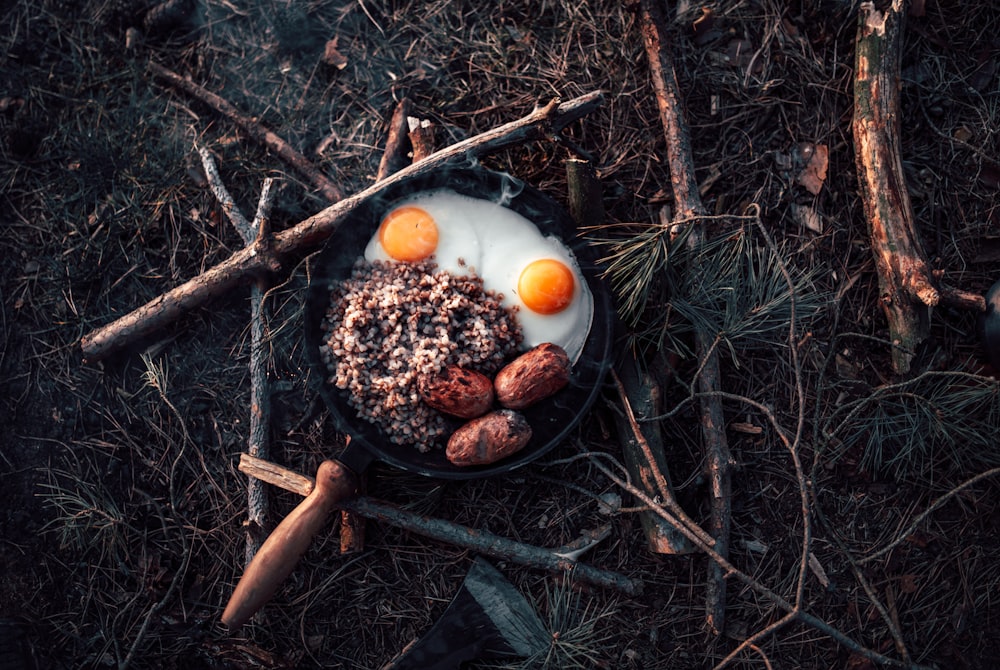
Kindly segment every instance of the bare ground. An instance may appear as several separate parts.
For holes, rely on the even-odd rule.
[[[297,174],[208,107],[154,81],[145,65],[151,59],[192,78],[257,118],[313,160],[347,194],[372,183],[394,104],[404,94],[437,127],[442,146],[514,119],[547,100],[603,89],[606,105],[570,130],[573,141],[596,158],[609,222],[650,224],[671,195],[662,137],[634,9],[624,3],[260,2],[247,7],[209,0],[145,28],[142,1],[10,0],[1,4],[0,109],[0,446],[0,618],[17,623],[39,667],[380,667],[440,616],[472,561],[469,552],[371,523],[364,552],[341,557],[335,524],[320,537],[266,612],[266,620],[227,637],[216,622],[242,566],[246,479],[235,468],[247,436],[249,405],[247,290],[236,291],[137,348],[98,365],[81,364],[80,337],[228,256],[242,246],[199,174],[195,142],[211,147],[239,204],[251,213],[263,177],[279,178],[273,225],[286,228],[327,205]],[[1000,664],[997,628],[1000,567],[998,484],[991,476],[960,491],[911,531],[910,523],[938,497],[999,463],[997,387],[970,314],[940,309],[912,381],[894,379],[855,176],[850,121],[856,2],[710,2],[670,14],[675,56],[698,171],[716,238],[745,235],[763,245],[743,216],[756,208],[790,267],[811,274],[812,310],[801,315],[800,367],[791,366],[782,338],[734,348],[723,357],[725,390],[766,404],[785,431],[797,426],[796,377],[806,390],[800,453],[812,479],[813,567],[805,584],[804,608],[866,647],[900,659],[889,628],[896,627],[912,662],[945,668],[991,668]],[[953,284],[984,293],[995,278],[1000,226],[998,163],[1000,18],[989,2],[916,2],[905,33],[901,148],[925,251]],[[703,629],[705,557],[657,557],[646,551],[635,514],[612,516],[612,535],[584,560],[644,580],[639,598],[578,586],[577,618],[605,615],[588,639],[597,658],[582,668],[711,668],[747,637],[781,616],[774,604],[732,581],[726,635],[711,641]],[[557,546],[606,521],[592,497],[617,488],[587,460],[565,461],[581,448],[621,455],[613,420],[619,401],[610,387],[573,439],[547,459],[505,478],[446,484],[376,466],[369,476],[370,495],[540,546]],[[733,399],[726,406],[735,460],[732,562],[786,599],[793,596],[802,547],[802,506],[788,457],[759,409]],[[272,290],[273,458],[309,474],[338,441],[309,389],[300,337],[304,265]],[[682,504],[700,521],[708,514],[695,411],[684,399],[697,363],[683,357],[675,381],[665,386],[671,471]],[[868,663],[808,625],[791,624],[731,661],[737,667],[864,668]],[[506,151],[485,161],[565,200],[564,147],[545,141]],[[796,181],[795,148],[828,146],[829,168],[817,195]],[[553,576],[505,564],[501,570],[546,613]],[[334,37],[348,64],[343,70],[321,62],[324,45]],[[293,495],[274,491],[271,505],[282,514],[296,502]],[[129,27],[146,30],[144,39],[126,49]],[[892,550],[853,568],[900,537]]]

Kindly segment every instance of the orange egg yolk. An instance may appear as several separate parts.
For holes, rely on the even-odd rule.
[[[379,240],[386,253],[396,261],[413,262],[425,259],[435,252],[438,242],[438,229],[432,217],[425,210],[412,206],[404,206],[391,211],[382,222],[379,231]]]
[[[574,294],[575,280],[572,270],[566,264],[554,259],[541,259],[528,264],[521,273],[518,282],[518,294],[521,300],[531,311],[541,314],[555,314],[565,309],[571,302]]]

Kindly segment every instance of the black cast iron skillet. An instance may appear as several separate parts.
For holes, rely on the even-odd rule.
[[[443,479],[471,479],[509,472],[541,456],[563,441],[592,405],[609,364],[613,316],[609,291],[599,279],[594,253],[578,235],[574,223],[564,209],[541,192],[505,174],[477,168],[445,168],[399,182],[346,215],[337,232],[316,257],[305,303],[305,343],[314,380],[340,431],[350,435],[349,445],[336,460],[324,461],[317,473],[315,489],[273,532],[244,573],[221,619],[231,630],[245,622],[267,601],[295,564],[336,504],[357,494],[358,476],[376,459],[410,472]],[[532,440],[519,452],[492,464],[470,467],[457,467],[448,461],[442,448],[422,454],[418,449],[391,444],[380,428],[357,417],[343,393],[325,381],[330,375],[319,354],[322,343],[322,321],[330,300],[330,286],[347,277],[385,215],[398,201],[419,192],[446,188],[463,195],[499,202],[532,221],[545,235],[556,235],[574,252],[594,299],[594,317],[583,352],[574,365],[569,384],[557,394],[523,412],[532,428]]]

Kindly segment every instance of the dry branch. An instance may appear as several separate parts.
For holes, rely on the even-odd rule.
[[[251,397],[248,452],[260,458],[268,458],[271,409],[270,386],[267,370],[269,361],[268,331],[268,311],[266,301],[267,283],[265,278],[258,278],[252,286],[250,295],[251,311],[251,340],[250,363]],[[247,566],[265,539],[268,525],[269,505],[266,490],[252,479],[247,482],[248,511],[247,540],[245,557]],[[270,232],[269,221],[273,180],[267,177],[262,186],[257,211],[252,225],[256,238],[244,237],[248,245],[267,238]]]
[[[253,275],[281,270],[282,262],[313,250],[336,231],[342,218],[366,199],[407,178],[431,171],[446,163],[473,160],[512,145],[549,138],[590,113],[604,102],[602,92],[592,92],[561,104],[555,100],[517,120],[445,148],[358,193],[336,203],[290,228],[275,234],[268,248],[242,249],[224,261],[111,323],[89,333],[81,339],[82,356],[88,362],[98,361],[175,321],[188,312],[226,293]]]
[[[436,145],[435,138],[434,126],[429,120],[410,117],[408,120],[409,133],[409,137],[413,150],[413,162],[417,162],[433,153]]]
[[[664,130],[675,206],[674,221],[691,227],[687,243],[696,250],[705,242],[703,218],[706,213],[700,197],[693,163],[688,130],[684,116],[665,23],[659,3],[654,0],[641,0],[641,27],[661,122]],[[721,401],[714,393],[721,388],[720,369],[714,334],[698,330],[695,334],[695,349],[701,364],[696,387],[705,396],[700,404],[702,433],[712,491],[710,532],[715,539],[715,552],[722,557],[727,557],[731,519],[731,474],[732,460],[729,450]],[[717,562],[710,562],[707,586],[706,621],[710,631],[718,635],[724,628],[726,599],[725,584],[726,574]],[[698,272],[698,268],[691,268],[690,272]]]
[[[390,524],[435,540],[461,547],[503,560],[509,560],[524,566],[562,573],[571,573],[574,578],[591,584],[616,589],[631,596],[642,592],[642,583],[619,574],[581,563],[560,553],[565,549],[549,550],[510,540],[485,531],[472,529],[458,524],[417,514],[367,497],[359,497],[341,504],[341,508],[371,519]],[[242,472],[306,497],[313,490],[313,479],[271,463],[242,454],[239,467]]]
[[[822,619],[803,610],[734,565],[725,557],[716,552],[696,531],[697,525],[682,516],[675,516],[665,507],[632,484],[626,481],[602,462],[607,455],[602,453],[584,452],[584,456],[589,458],[593,465],[618,486],[641,500],[651,509],[668,521],[682,534],[686,537],[727,575],[743,584],[749,589],[767,599],[788,615],[751,637],[754,642],[790,623],[796,622],[804,624],[826,635],[852,652],[881,665],[914,670],[931,670],[911,662],[897,660],[864,646]]]
[[[624,461],[633,482],[640,487],[651,497],[656,496],[665,501],[677,501],[668,477],[666,457],[658,424],[650,421],[643,430],[633,412],[638,411],[643,417],[655,417],[661,413],[659,402],[659,390],[648,374],[642,374],[635,359],[626,354],[615,366],[615,379],[626,414],[616,417],[616,423],[623,450]],[[650,551],[661,554],[676,555],[688,554],[695,551],[694,545],[670,523],[650,509],[640,513],[640,519]]]
[[[268,356],[266,331],[267,321],[265,298],[267,282],[259,276],[251,288],[250,300],[251,308],[251,343],[250,356],[251,400],[248,443],[248,453],[263,460],[269,457],[270,387],[267,375]],[[198,148],[209,185],[225,214],[240,235],[247,247],[251,247],[268,239],[270,235],[269,217],[272,200],[273,179],[267,178],[263,183],[254,220],[250,221],[242,214],[221,178],[211,153],[205,148]],[[246,533],[245,565],[249,564],[265,539],[267,532],[268,502],[266,491],[257,479],[249,478],[247,490],[248,510]]]
[[[985,312],[985,300],[980,296],[938,286],[920,242],[902,165],[900,141],[900,75],[902,27],[905,9],[903,0],[894,0],[884,13],[868,1],[861,4],[856,42],[853,126],[855,157],[859,183],[880,285],[880,302],[888,322],[894,371],[906,375],[918,346],[929,336],[930,310],[941,302]]]
[[[659,390],[649,377],[640,373],[637,360],[627,350],[615,364],[619,389],[627,413],[615,416],[625,461],[633,481],[640,483],[648,495],[661,495],[663,499],[674,497],[668,481],[664,483],[663,491],[658,491],[654,473],[662,473],[665,479],[668,472],[666,458],[658,423],[650,423],[643,432],[636,423],[632,410],[637,409],[642,416],[652,417],[660,414]],[[571,216],[581,230],[592,229],[604,224],[604,210],[600,183],[591,162],[574,158],[566,162],[568,201]],[[666,521],[651,511],[640,512],[640,520],[649,550],[661,554],[684,554],[694,552],[694,547]],[[654,461],[652,465],[646,459],[647,450]]]
[[[225,99],[172,71],[150,60],[149,69],[155,76],[207,104],[236,123],[256,141],[270,149],[305,176],[327,201],[334,202],[343,197],[339,188],[304,156],[280,137],[266,128],[254,119],[245,115]]]

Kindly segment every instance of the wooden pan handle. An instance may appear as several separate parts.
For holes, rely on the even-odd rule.
[[[324,526],[335,504],[357,496],[359,484],[357,476],[338,461],[326,460],[319,466],[313,491],[277,526],[258,551],[237,585],[220,620],[232,631],[242,625],[269,600],[306,550],[315,534]]]

